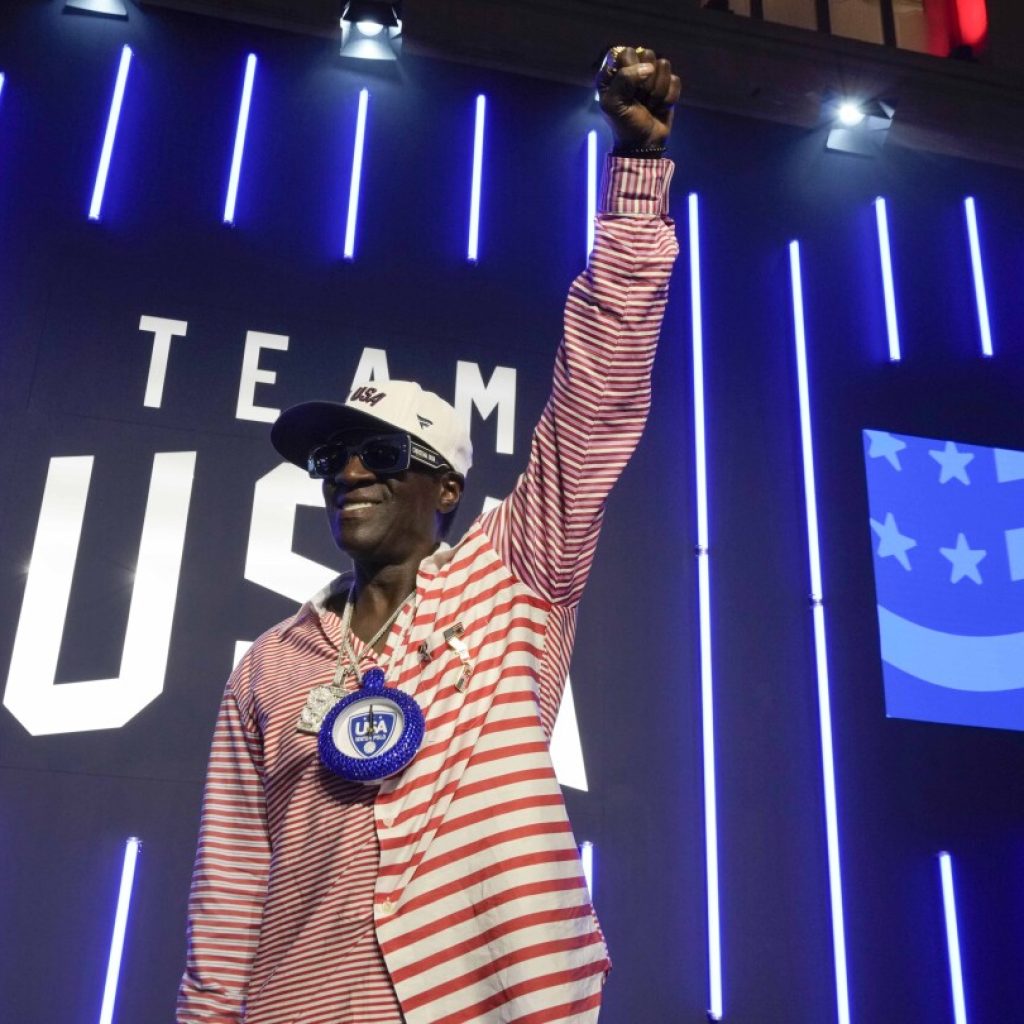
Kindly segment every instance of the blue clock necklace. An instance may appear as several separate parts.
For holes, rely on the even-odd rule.
[[[384,670],[375,666],[360,676],[359,663],[351,642],[351,624],[355,601],[355,581],[348,592],[342,618],[338,660],[331,685],[313,688],[296,724],[299,730],[317,734],[320,761],[332,772],[351,781],[372,784],[399,773],[413,760],[422,743],[424,732],[424,714],[414,699],[398,689],[387,687]],[[366,645],[372,650],[391,628],[415,590],[400,603]],[[356,690],[343,697],[344,680],[350,673],[360,685]]]

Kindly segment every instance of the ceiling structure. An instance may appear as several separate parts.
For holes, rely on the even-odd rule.
[[[1024,68],[1015,56],[1024,50],[1024,6],[1017,0],[989,0],[992,56],[979,63],[937,58],[701,9],[700,0],[633,0],[628,4],[594,0],[405,0],[403,34],[407,53],[431,56],[583,85],[590,79],[589,59],[613,41],[640,41],[670,55],[686,84],[684,104],[811,128],[822,124],[822,99],[838,93],[891,100],[897,109],[888,143],[1024,168]],[[137,0],[140,6],[172,8],[323,37],[337,35],[341,0]]]

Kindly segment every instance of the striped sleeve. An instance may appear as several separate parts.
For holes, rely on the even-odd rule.
[[[481,523],[495,546],[517,577],[543,598],[558,606],[574,606],[578,601],[590,569],[606,498],[637,444],[649,410],[651,369],[667,298],[668,281],[678,249],[672,222],[667,215],[668,190],[674,168],[671,161],[608,157],[594,247],[588,267],[573,283],[566,303],[563,340],[556,355],[552,392],[535,431],[527,466],[508,499]]]
[[[243,685],[252,656],[251,650],[228,682],[216,724],[209,763],[198,846],[189,902],[187,962],[178,997],[177,1024],[242,1024],[249,977],[256,951],[269,871],[270,851],[262,774],[262,742],[251,712],[244,710],[246,689]]]

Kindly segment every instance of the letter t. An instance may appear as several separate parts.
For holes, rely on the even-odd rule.
[[[162,396],[172,338],[186,336],[188,322],[153,316],[141,315],[139,326],[140,331],[153,332],[153,346],[143,406],[160,409],[162,402]]]

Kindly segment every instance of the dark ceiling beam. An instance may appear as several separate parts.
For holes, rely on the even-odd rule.
[[[337,34],[340,11],[339,0],[134,0],[139,7],[165,8],[301,34],[327,37]]]
[[[1024,83],[979,64],[941,59],[764,23],[676,2],[645,0],[629,5],[565,0],[405,0],[406,46],[413,52],[584,85],[590,73],[579,57],[596,55],[609,41],[639,41],[671,56],[686,83],[685,104],[811,128],[821,124],[821,98],[833,92],[894,99],[897,109],[889,143],[1024,168]]]
[[[821,124],[821,97],[836,92],[892,99],[897,108],[888,143],[1024,168],[1024,76],[986,65],[936,58],[751,20],[722,12],[701,10],[700,0],[633,0],[628,4],[603,0],[403,0],[404,35],[407,52],[581,85],[591,80],[590,64],[607,44],[619,41],[642,43],[670,55],[686,83],[685,104],[808,128]],[[142,0],[145,6],[173,8],[322,36],[338,33],[339,0]]]

